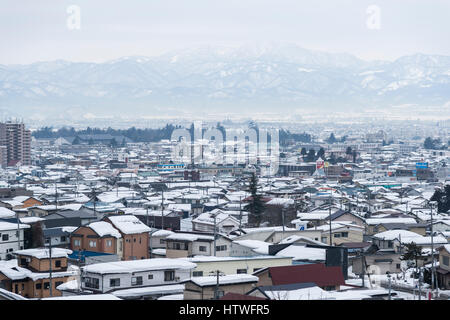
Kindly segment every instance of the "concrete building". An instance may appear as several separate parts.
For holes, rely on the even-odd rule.
[[[31,131],[25,129],[25,125],[22,123],[17,123],[8,122],[4,123],[0,123],[0,146],[6,146],[6,161],[8,166],[13,166],[20,162],[23,165],[31,165],[31,157],[30,153],[31,145]],[[1,151],[2,159],[1,158],[2,166],[4,163],[3,157],[4,155],[4,150],[0,150]]]

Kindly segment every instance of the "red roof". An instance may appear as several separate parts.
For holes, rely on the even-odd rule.
[[[340,285],[344,285],[345,281],[341,267],[338,266],[328,267],[323,264],[306,264],[304,265],[281,266],[277,267],[269,267],[269,271],[273,285],[278,285],[298,283],[316,283],[319,287]]]
[[[220,298],[220,300],[268,300],[265,298],[253,296],[250,296],[237,293],[233,293],[229,292]]]

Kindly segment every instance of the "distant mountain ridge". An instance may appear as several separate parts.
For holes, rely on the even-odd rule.
[[[39,62],[27,65],[0,65],[0,110],[21,116],[38,113],[45,117],[50,114],[75,117],[88,113],[101,115],[128,113],[139,115],[196,112],[240,112],[244,110],[255,112],[275,110],[287,111],[297,108],[320,108],[324,110],[358,110],[365,107],[387,107],[393,105],[444,105],[450,101],[450,56],[416,54],[402,57],[394,61],[365,61],[349,54],[326,53],[309,50],[293,45],[229,48],[207,47],[174,52],[155,57],[126,57],[102,63],[72,62],[60,60],[48,62]]]

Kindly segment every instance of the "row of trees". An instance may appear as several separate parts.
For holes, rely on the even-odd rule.
[[[302,148],[300,152],[304,161],[308,162],[312,162],[315,161],[320,158],[324,160],[326,160],[332,164],[347,162],[348,160],[345,158],[341,157],[337,157],[333,154],[332,154],[327,158],[325,158],[325,152],[324,148],[320,148],[318,152],[316,153],[314,149],[309,149],[311,150],[307,151],[306,148]],[[352,156],[353,158],[353,162],[356,162],[356,158],[357,154],[355,150],[354,150],[350,147],[349,146],[346,150],[346,154]]]
[[[437,149],[442,150],[448,148],[442,142],[440,138],[434,139],[430,138],[432,137],[427,137],[424,142],[424,148],[427,149]],[[450,140],[448,144],[450,145]]]
[[[72,127],[68,128],[64,127],[56,130],[52,127],[44,127],[37,130],[32,133],[35,138],[40,139],[46,139],[64,137],[75,137],[79,135],[105,134],[109,134],[113,136],[123,136],[130,139],[135,142],[156,142],[165,139],[170,139],[173,131],[174,130],[181,127],[168,124],[164,127],[155,129],[150,128],[140,129],[134,127],[127,129],[120,129],[106,128],[108,129],[92,128],[89,127],[85,129],[77,130]],[[117,145],[122,142],[116,141],[115,144]]]

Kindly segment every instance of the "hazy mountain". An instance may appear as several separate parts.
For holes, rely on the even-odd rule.
[[[364,61],[348,54],[337,54],[312,51],[292,45],[244,47],[234,49],[211,47],[174,52],[157,57],[126,57],[103,63],[77,63],[65,61],[39,62],[28,65],[0,65],[0,111],[19,116],[36,116],[77,117],[87,113],[102,115],[126,113],[138,115],[169,114],[203,112],[282,111],[287,111],[297,108],[319,108],[323,110],[350,110],[406,104],[423,105],[442,105],[450,101],[450,57],[418,54],[402,57],[394,61]]]

